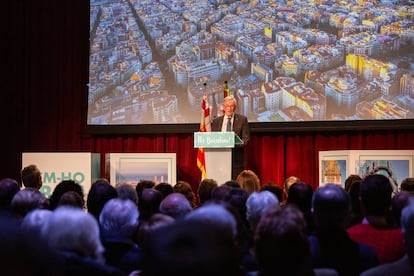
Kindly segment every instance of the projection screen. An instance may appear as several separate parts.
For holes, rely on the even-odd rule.
[[[117,131],[164,132],[194,129],[200,122],[202,95],[207,95],[212,117],[221,116],[224,85],[225,80],[237,101],[237,112],[247,116],[253,128],[267,130],[298,128],[305,129],[346,127],[352,129],[356,126],[391,127],[413,125],[414,113],[414,6],[408,1],[295,1],[253,0],[249,1],[201,0],[158,0],[98,1],[90,0],[90,50],[87,123],[90,129],[110,132],[110,127],[116,127]]]

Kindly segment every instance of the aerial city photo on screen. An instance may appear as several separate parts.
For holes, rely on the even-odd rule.
[[[203,95],[207,95],[212,117],[219,116],[222,112],[224,82],[228,84],[231,94],[236,97],[238,112],[248,117],[249,122],[265,122],[414,119],[414,2],[393,0],[349,0],[299,0],[156,0],[100,1],[90,0],[90,49],[88,95],[88,125],[154,124],[174,124],[199,123]]]

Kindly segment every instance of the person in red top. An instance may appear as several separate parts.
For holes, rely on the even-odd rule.
[[[364,218],[362,222],[348,228],[347,231],[352,240],[356,242],[363,243],[374,248],[378,256],[380,263],[384,263],[400,259],[405,253],[402,233],[400,228],[394,228],[388,224],[386,214],[391,202],[392,186],[389,180],[386,176],[378,174],[373,174],[364,178],[361,184],[360,196],[362,211]]]

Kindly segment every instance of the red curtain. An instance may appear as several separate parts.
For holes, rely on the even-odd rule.
[[[315,187],[319,184],[318,165],[319,151],[334,150],[414,150],[414,130],[396,130],[392,131],[364,131],[352,133],[330,132],[326,133],[314,132],[291,134],[286,135],[282,133],[253,133],[249,144],[246,150],[246,168],[253,170],[258,174],[263,184],[271,181],[281,186],[284,179],[292,174]],[[97,137],[89,137],[83,148],[74,148],[73,150],[89,151],[101,153],[102,157],[107,153],[114,152],[164,152],[177,154],[177,180],[186,180],[196,189],[201,176],[196,164],[197,151],[193,146],[193,133],[189,134],[166,134],[119,136],[104,135]],[[56,151],[62,150],[56,147]],[[105,167],[102,165],[102,173]]]

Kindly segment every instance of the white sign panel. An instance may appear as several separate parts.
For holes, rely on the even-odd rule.
[[[35,152],[27,153],[22,153],[22,168],[32,164],[36,165],[39,169],[42,175],[43,186],[39,190],[49,198],[57,184],[64,180],[73,180],[80,184],[83,188],[84,194],[86,196],[90,189],[91,183],[100,177],[100,154],[94,153],[72,152],[74,153],[50,152]]]

